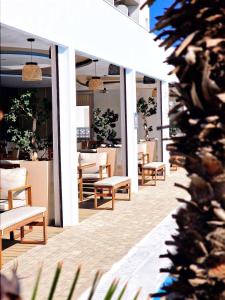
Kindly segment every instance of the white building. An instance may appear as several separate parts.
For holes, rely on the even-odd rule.
[[[154,35],[148,32],[149,16],[149,11],[147,7],[140,13],[139,6],[145,1],[131,0],[114,1],[110,0],[38,0],[1,0],[1,42],[2,68],[3,72],[1,76],[3,86],[8,88],[19,87],[52,87],[53,121],[54,177],[55,207],[55,224],[65,226],[77,224],[78,220],[78,206],[76,166],[76,153],[77,149],[76,130],[76,100],[77,90],[86,90],[76,83],[77,78],[85,83],[88,75],[95,75],[93,64],[82,68],[75,68],[76,64],[85,60],[84,58],[98,59],[97,68],[98,76],[106,75],[104,67],[110,63],[120,67],[119,83],[117,82],[121,116],[120,118],[121,136],[126,165],[126,174],[131,177],[133,192],[137,192],[138,187],[137,172],[137,127],[135,123],[137,95],[141,93],[136,89],[143,87],[143,83],[137,83],[136,79],[144,76],[156,79],[158,108],[157,115],[157,126],[168,125],[168,85],[169,79],[167,75],[169,71],[168,66],[164,64],[166,54],[154,41]],[[30,48],[27,38],[35,38],[33,45],[33,58],[42,67],[43,81],[34,83],[23,82],[21,78],[21,69],[28,59]],[[162,138],[168,136],[168,130],[159,131],[159,158],[168,164],[168,156]],[[105,82],[111,78],[105,76]],[[111,84],[111,90],[115,90]],[[51,54],[49,59],[49,50]],[[85,73],[88,69],[89,73]]]

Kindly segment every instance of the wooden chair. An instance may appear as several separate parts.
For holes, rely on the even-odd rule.
[[[32,198],[31,185],[27,185],[27,172],[26,168],[21,168],[15,167],[17,168],[9,168],[5,169],[0,167],[0,213],[16,208],[27,206],[32,206]],[[19,235],[14,235],[14,232],[10,232],[10,237],[12,240]],[[32,230],[32,226],[29,226],[30,229],[26,230],[26,234]]]
[[[0,168],[0,211],[6,211],[15,208],[28,205],[31,206],[32,204],[31,186],[27,184],[27,172],[26,168],[20,168],[16,168],[8,169]]]
[[[82,168],[81,167],[82,172],[81,176],[83,182],[94,182],[101,179],[112,176],[111,175],[111,165],[107,163],[107,155],[106,151],[101,153],[80,153],[80,166],[85,165],[88,167]],[[90,167],[87,166],[90,165]]]
[[[150,142],[142,143],[138,144],[138,162],[139,174],[141,174],[141,184],[144,185],[146,181],[147,177],[149,177],[150,176],[153,181],[153,185],[156,185],[156,181],[160,179],[165,180],[165,174],[166,168],[165,170],[165,165],[163,162],[159,162],[153,161],[154,154],[155,150],[155,141]],[[159,178],[159,175],[163,175],[161,176]]]
[[[20,229],[20,233],[19,235],[21,243],[38,244],[47,244],[47,232],[46,228],[47,222],[47,212],[45,207],[39,207],[23,206],[25,207],[20,207],[6,211],[1,214],[0,233],[0,269],[2,266],[2,239],[4,234],[10,233],[16,230],[16,229]],[[37,226],[43,226],[43,240],[39,241],[35,240],[25,240],[24,237],[25,232],[24,230],[24,226],[30,226],[28,227]]]

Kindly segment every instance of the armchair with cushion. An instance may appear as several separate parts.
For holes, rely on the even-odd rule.
[[[81,165],[90,164],[94,164],[96,165],[92,166],[82,169],[82,180],[85,181],[95,181],[100,180],[107,177],[111,177],[111,166],[112,165],[108,164],[107,158],[107,154],[106,152],[102,152],[100,153],[80,153],[80,163]]]
[[[26,168],[18,168],[8,169],[0,168],[0,211],[4,211],[19,207],[28,205],[32,206],[31,190],[31,186],[27,184],[27,172]]]

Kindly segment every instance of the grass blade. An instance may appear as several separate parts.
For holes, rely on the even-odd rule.
[[[104,296],[104,300],[111,300],[112,297],[116,290],[118,286],[119,280],[113,280],[113,281],[110,286],[107,292],[105,298]]]
[[[91,300],[93,296],[96,289],[98,283],[101,276],[101,275],[100,271],[97,271],[96,275],[95,273],[95,277],[92,285],[91,290],[90,292],[87,300]]]
[[[124,295],[125,292],[127,288],[128,283],[126,283],[120,293],[117,299],[117,300],[121,300]]]
[[[42,266],[41,266],[38,272],[34,287],[32,295],[31,300],[35,300],[36,298],[39,285],[42,271]]]
[[[81,266],[79,266],[76,272],[71,288],[69,294],[67,298],[67,300],[71,300],[76,286],[80,273],[81,269]]]
[[[62,262],[59,262],[56,269],[52,284],[49,295],[47,299],[50,300],[54,299],[53,298],[54,293],[57,286],[57,285],[59,278],[62,268]]]
[[[141,287],[137,292],[133,300],[137,300],[141,292]]]

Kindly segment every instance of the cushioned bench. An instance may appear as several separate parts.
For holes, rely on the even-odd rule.
[[[11,232],[17,229],[20,229],[20,233],[21,243],[42,244],[46,244],[47,240],[46,226],[47,222],[47,212],[45,207],[41,207],[23,206],[25,207],[20,207],[10,210],[4,212],[0,214],[0,269],[2,265],[2,241],[3,235]],[[35,240],[30,241],[24,239],[24,225],[35,226],[43,226],[43,240],[39,241]]]
[[[116,191],[119,189],[126,189],[128,192],[129,199],[130,201],[131,189],[131,179],[125,176],[113,176],[101,180],[94,183],[94,207],[97,208],[97,203],[98,197],[112,197],[112,209],[114,209],[115,195]],[[105,189],[108,190],[108,194],[104,192]]]
[[[142,185],[146,184],[145,183],[146,177],[147,176],[151,175],[154,182],[154,185],[156,185],[157,175],[160,173],[162,173],[162,180],[165,180],[165,164],[161,162],[149,162],[151,163],[144,164],[142,167]]]

